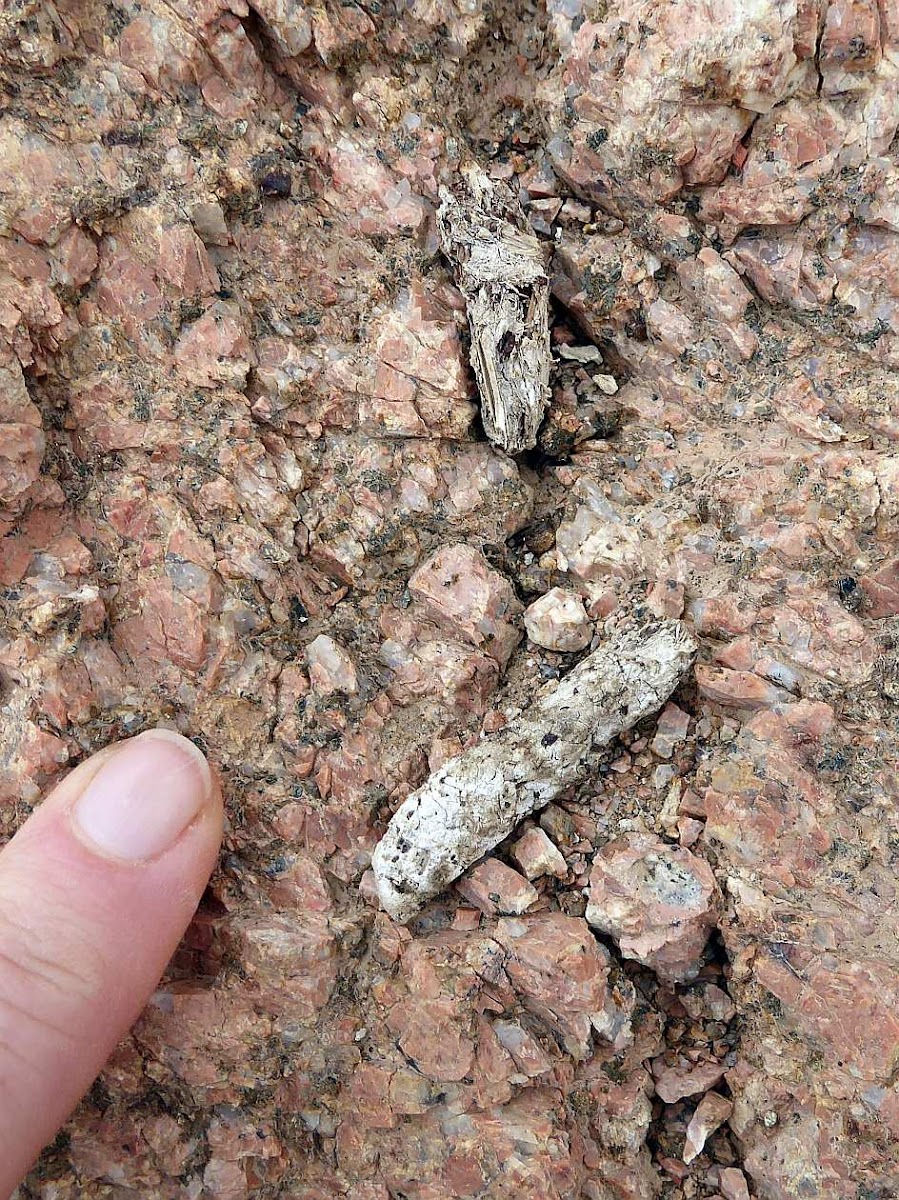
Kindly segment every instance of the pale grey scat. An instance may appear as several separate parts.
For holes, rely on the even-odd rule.
[[[695,647],[678,622],[663,622],[623,637],[615,648],[601,647],[498,734],[447,763],[401,807],[374,853],[373,865],[381,901],[395,919],[408,920],[432,896],[506,836],[523,816],[550,801],[563,787],[583,776],[595,750],[661,704],[693,661]],[[412,836],[403,810],[415,813],[415,854],[395,854],[398,839]],[[453,864],[452,873],[445,873],[447,860]]]

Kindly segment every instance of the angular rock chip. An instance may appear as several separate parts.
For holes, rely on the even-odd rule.
[[[609,1026],[609,1010],[615,1006],[608,986],[609,954],[596,940],[583,919],[553,912],[530,917],[501,919],[495,932],[496,940],[510,953],[505,965],[506,973],[526,1009],[546,1022],[561,1038],[567,1052],[580,1061],[589,1055],[593,1029]]]
[[[316,692],[322,695],[329,695],[335,692],[355,693],[357,689],[357,673],[351,657],[342,645],[327,635],[321,634],[307,646],[307,659],[311,684]]]
[[[744,1172],[736,1167],[722,1168],[719,1173],[718,1185],[725,1200],[750,1200],[750,1195]]]
[[[709,864],[686,849],[670,845],[651,834],[629,833],[605,845],[594,858],[586,918],[591,925],[615,938],[623,955],[648,966],[668,982],[682,982],[696,976],[710,931],[716,923],[717,885]]]
[[[530,881],[544,875],[550,875],[563,879],[567,874],[567,863],[558,848],[542,828],[535,827],[527,830],[511,848],[511,856]]]
[[[581,597],[568,589],[555,587],[535,601],[526,609],[524,616],[525,626],[529,640],[535,644],[550,650],[565,652],[575,652],[583,649],[589,644],[592,634],[592,625],[586,613]]]
[[[539,897],[535,888],[517,872],[495,858],[490,856],[459,881],[457,886],[461,895],[490,917],[498,913],[520,915],[533,905]]]
[[[685,1058],[673,1065],[665,1061],[665,1056],[652,1060],[652,1069],[657,1095],[665,1104],[672,1104],[686,1097],[703,1094],[715,1086],[724,1078],[725,1070],[724,1064],[710,1057],[703,1058],[697,1063]]]
[[[409,581],[409,590],[439,625],[478,646],[504,666],[521,637],[512,620],[522,609],[509,580],[493,568],[481,552],[465,544],[459,543],[443,546],[416,569]]]
[[[690,1163],[701,1153],[709,1136],[717,1130],[730,1116],[733,1110],[733,1101],[711,1090],[703,1096],[688,1125],[683,1156],[684,1163]]]

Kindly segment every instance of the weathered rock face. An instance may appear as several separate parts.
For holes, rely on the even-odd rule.
[[[492,568],[482,554],[465,544],[443,547],[422,565],[409,580],[409,591],[423,606],[426,616],[473,644],[485,647],[487,653],[505,665],[520,636],[511,619],[519,613],[521,607],[508,580]]]
[[[679,1198],[881,1200],[899,1179],[899,947],[896,936],[899,438],[899,21],[891,3],[862,0],[663,2],[418,0],[402,5],[57,0],[8,6],[0,16],[0,823],[5,836],[64,770],[117,737],[163,721],[199,740],[223,777],[231,823],[220,869],[155,998],[61,1138],[29,1177],[21,1197],[372,1200]],[[407,931],[376,910],[369,861],[391,815],[434,769],[508,723],[589,644],[610,644],[650,614],[686,620],[702,646],[696,670],[660,714],[622,736],[596,770],[498,845],[471,885],[441,894]],[[440,256],[434,210],[469,157],[511,191],[546,248],[553,299],[551,402],[533,453],[514,459],[484,440],[469,360],[464,302]]]
[[[567,864],[562,854],[543,829],[531,826],[511,847],[511,856],[528,878],[532,880],[547,873],[563,879],[567,873]]]
[[[671,846],[652,835],[625,835],[606,844],[594,858],[586,918],[590,924],[613,937],[623,955],[653,969],[663,979],[677,983],[694,978],[699,972],[709,932],[717,923],[717,888],[713,872],[706,862],[682,847]]]
[[[457,885],[460,894],[489,917],[499,912],[507,914],[522,914],[538,900],[538,893],[523,876],[493,857],[486,859],[463,877]]]
[[[581,599],[576,593],[560,588],[554,588],[529,606],[524,615],[525,628],[529,639],[537,645],[552,650],[570,652],[582,650],[589,644],[592,634],[592,628]]]

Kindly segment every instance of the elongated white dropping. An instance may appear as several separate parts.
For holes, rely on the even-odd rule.
[[[521,819],[552,801],[560,792],[587,775],[598,753],[619,734],[661,707],[693,662],[697,648],[684,627],[678,621],[664,621],[630,631],[589,655],[559,682],[542,689],[534,703],[514,721],[467,752],[443,764],[396,812],[372,859],[378,895],[385,910],[397,921],[408,922],[428,901],[510,833]]]

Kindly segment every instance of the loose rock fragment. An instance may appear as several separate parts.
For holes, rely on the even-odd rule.
[[[655,736],[651,743],[651,749],[657,756],[667,759],[671,758],[677,745],[684,741],[688,732],[690,716],[677,706],[669,703],[660,715]]]
[[[688,1125],[683,1157],[684,1163],[690,1163],[701,1153],[709,1136],[717,1130],[730,1116],[733,1110],[733,1101],[713,1091],[709,1091],[702,1099],[696,1109]]]
[[[718,1185],[725,1200],[751,1200],[745,1176],[741,1169],[734,1167],[720,1169]]]
[[[512,846],[511,855],[529,880],[548,874],[560,878],[567,876],[567,865],[562,854],[542,828],[535,827],[530,829]]]
[[[513,454],[533,447],[549,394],[550,343],[549,338],[549,284],[545,254],[514,196],[505,185],[491,181],[477,166],[464,171],[456,195],[442,188],[438,228],[444,252],[453,264],[459,286],[465,298],[471,334],[471,361],[481,395],[483,424],[491,441]]]
[[[667,578],[658,580],[652,584],[647,594],[646,603],[648,609],[655,615],[661,617],[676,618],[682,616],[684,605],[684,585],[675,579]]]
[[[522,818],[545,805],[589,771],[592,753],[607,745],[614,737],[660,707],[693,662],[696,646],[678,622],[662,622],[623,634],[615,644],[600,647],[549,690],[543,690],[536,702],[495,736],[445,764],[399,808],[371,859],[382,904],[395,920],[406,922],[431,898],[507,835]]]
[[[792,702],[795,698],[789,692],[770,683],[750,671],[739,671],[709,666],[700,666],[696,673],[700,694],[704,697],[723,706],[751,710],[761,709]]]
[[[686,1097],[702,1094],[715,1086],[724,1078],[725,1066],[709,1056],[695,1063],[685,1058],[673,1065],[666,1062],[664,1055],[652,1061],[652,1068],[657,1095],[665,1104],[672,1104]]]
[[[576,593],[556,586],[529,606],[524,615],[525,627],[530,641],[547,649],[564,652],[574,652],[585,648],[591,640],[592,626],[584,608],[583,601]]]
[[[698,1020],[706,1017],[716,1021],[727,1023],[734,1017],[736,1009],[729,995],[715,984],[707,984],[679,993],[678,997],[681,1004],[693,1020]]]
[[[877,571],[860,579],[860,589],[867,599],[866,616],[877,619],[896,615],[899,611],[899,560],[893,560],[888,562]]]
[[[716,921],[715,911],[718,889],[709,864],[683,848],[669,845],[651,834],[631,833],[606,844],[594,859],[586,917],[589,923],[616,939],[624,956],[645,964],[671,983],[694,978],[701,964],[701,956],[711,930]]]
[[[409,592],[425,606],[429,616],[446,629],[482,648],[504,666],[521,636],[511,620],[522,610],[510,581],[492,567],[481,552],[464,544],[452,544],[441,548],[415,571],[409,581]]]
[[[357,676],[355,667],[349,654],[342,645],[327,635],[321,634],[307,646],[307,659],[309,666],[310,680],[315,691],[323,695],[328,695],[336,692],[355,693],[357,689]]]
[[[571,816],[567,811],[554,804],[550,804],[540,813],[539,820],[540,826],[556,844],[560,843],[569,846],[578,840],[578,834]]]
[[[584,920],[552,912],[533,917],[500,919],[494,936],[508,953],[505,970],[525,1009],[542,1019],[560,1037],[567,1052],[580,1061],[589,1055],[594,1029],[606,1031],[631,1014],[627,997],[623,1001],[624,1013],[609,986],[609,954],[594,938]]]
[[[458,890],[463,897],[489,916],[499,913],[510,915],[521,915],[539,899],[536,889],[516,871],[491,856],[459,881]]]
[[[640,532],[627,521],[624,513],[606,497],[598,486],[583,476],[571,491],[573,515],[562,520],[557,532],[556,543],[559,569],[570,572],[586,584],[604,587],[611,577],[631,578],[646,568],[646,555]]]
[[[223,210],[218,203],[208,202],[195,204],[191,212],[191,218],[195,231],[206,245],[225,246],[229,245],[230,237]]]
[[[533,1037],[516,1021],[498,1021],[493,1022],[493,1030],[502,1046],[512,1057],[518,1070],[527,1077],[532,1078],[552,1069],[553,1063]]]
[[[575,362],[582,365],[591,364],[602,365],[603,361],[601,353],[597,347],[591,344],[580,346],[561,344],[558,349],[559,357],[564,360]]]

